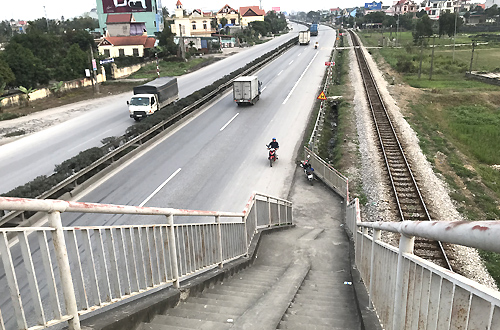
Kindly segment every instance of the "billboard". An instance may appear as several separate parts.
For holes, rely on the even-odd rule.
[[[278,12],[282,11],[280,9],[280,7],[272,7],[272,11]]]
[[[382,8],[382,2],[378,2],[378,3],[374,1],[375,2],[369,3],[365,3],[365,7],[363,8],[370,10],[381,10]]]
[[[151,0],[102,0],[103,8],[103,13],[123,13],[144,12],[152,12],[153,10]]]

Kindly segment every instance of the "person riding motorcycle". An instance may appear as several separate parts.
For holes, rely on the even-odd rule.
[[[276,153],[276,159],[278,159],[277,151],[279,148],[279,144],[276,139],[277,138],[272,138],[272,140],[267,146],[268,149],[274,148]]]
[[[300,166],[305,170],[310,170],[314,171],[314,169],[313,169],[311,164],[309,163],[310,155],[308,155],[306,160],[301,162]]]

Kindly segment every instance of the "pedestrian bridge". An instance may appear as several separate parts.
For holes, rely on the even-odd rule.
[[[254,193],[242,213],[201,211],[0,197],[0,209],[45,212],[48,220],[47,226],[37,227],[0,229],[0,251],[2,262],[0,269],[0,329],[38,329],[54,326],[67,326],[71,329],[229,329],[304,329],[500,329],[500,293],[412,255],[415,236],[492,251],[500,253],[500,225],[494,221],[462,222],[361,222],[358,199],[348,202],[348,180],[307,149],[317,177],[347,201],[343,227],[350,235],[355,254],[355,266],[349,272],[359,273],[361,280],[354,283],[345,280],[347,275],[332,264],[319,271],[310,269],[313,253],[294,253],[293,246],[312,247],[319,239],[334,240],[319,230],[294,227],[291,202],[262,194]],[[63,227],[60,216],[62,212],[96,213],[165,216],[165,224],[116,226]],[[264,264],[257,262],[279,249],[289,251],[286,263]],[[380,240],[385,232],[398,233],[401,237],[398,249]],[[349,244],[338,244],[331,247],[333,254],[349,254]],[[366,311],[358,299],[368,291],[370,309]],[[379,323],[370,318],[370,313],[378,316]]]

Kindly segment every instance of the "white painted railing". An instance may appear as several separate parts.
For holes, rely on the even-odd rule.
[[[70,202],[58,200],[40,200],[0,197],[0,209],[44,212],[48,213],[48,227],[37,227],[0,229],[0,252],[4,269],[0,268],[0,292],[8,289],[10,294],[0,295],[0,329],[38,329],[64,321],[68,322],[70,329],[80,329],[79,316],[83,314],[157,287],[170,284],[178,288],[179,282],[188,277],[216,267],[221,267],[227,262],[247,255],[252,238],[259,228],[292,224],[291,202],[261,194],[254,194],[242,213],[201,211]],[[165,224],[113,226],[63,227],[60,212],[150,215],[165,215]],[[204,222],[176,224],[173,218],[179,216],[204,217]]]
[[[343,197],[349,202],[348,178],[343,175],[337,170],[323,160],[316,154],[306,147],[304,147],[304,153],[306,158],[310,154],[310,163],[314,169],[314,175],[321,179],[323,182],[336,191],[339,195]]]
[[[422,237],[443,242],[478,248],[499,253],[500,221],[478,221],[474,222],[444,221],[417,222],[413,221],[395,222],[361,222],[359,216],[359,204],[356,198],[348,205],[346,215],[346,226],[354,233],[356,260],[356,264],[368,289],[372,303],[384,328],[388,330],[417,329],[500,329],[500,292],[493,290],[423,259],[413,255],[413,244],[415,237]],[[399,249],[381,241],[382,230],[401,234]]]

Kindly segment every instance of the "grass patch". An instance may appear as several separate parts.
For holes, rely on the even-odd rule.
[[[193,71],[211,63],[215,61],[213,57],[204,57],[200,58],[192,58],[188,61],[184,62],[180,61],[159,61],[160,73],[160,77],[169,76],[179,76]],[[153,79],[157,77],[157,71],[156,64],[148,64],[130,76],[131,79]]]
[[[17,131],[10,132],[4,135],[4,137],[12,137],[24,135],[26,132],[23,130],[15,130]]]
[[[7,120],[9,120],[17,118],[22,116],[21,114],[6,112],[4,113],[0,113],[0,121]]]

